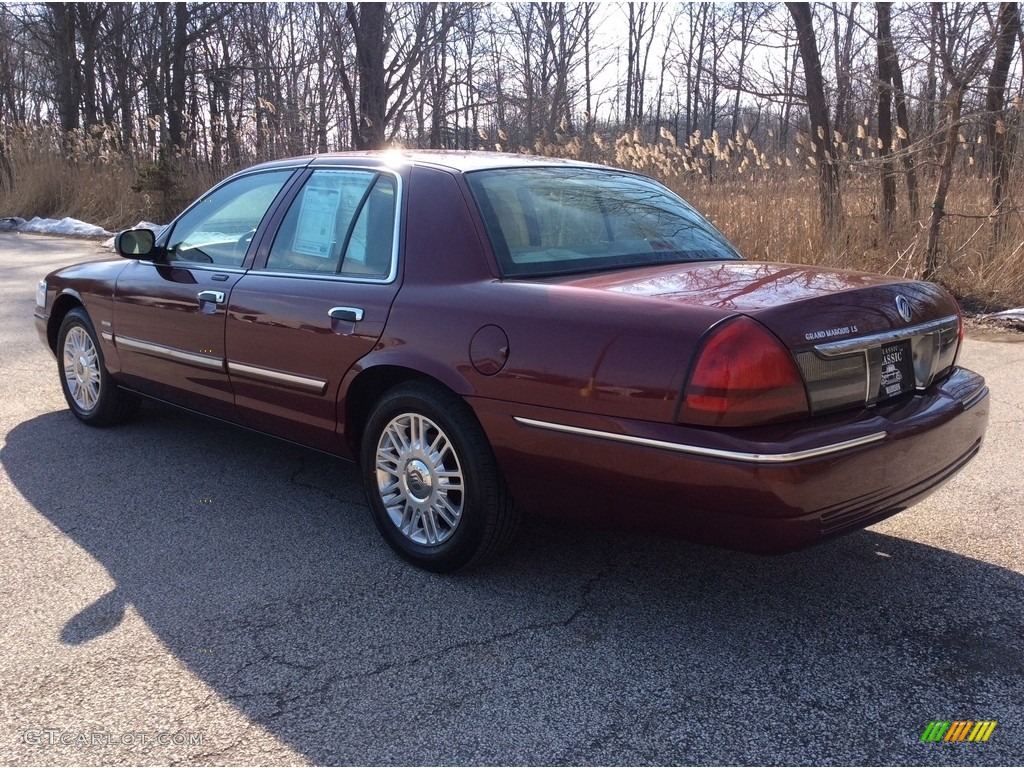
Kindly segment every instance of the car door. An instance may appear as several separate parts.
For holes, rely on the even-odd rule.
[[[244,175],[226,181],[185,212],[160,239],[159,257],[153,261],[132,261],[118,276],[111,329],[118,352],[121,380],[142,392],[219,417],[232,417],[235,408],[225,363],[224,325],[229,294],[245,270],[247,251],[254,232],[295,169],[281,169]]]
[[[280,220],[264,257],[257,257],[257,266],[239,279],[231,293],[226,324],[227,366],[241,422],[253,428],[331,452],[345,451],[337,437],[339,385],[349,368],[376,346],[400,283],[397,257],[401,183],[397,173],[369,168],[320,167],[310,172]]]

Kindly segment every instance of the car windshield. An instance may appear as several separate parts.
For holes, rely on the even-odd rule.
[[[639,175],[602,169],[546,167],[476,171],[467,174],[468,183],[478,205],[501,270],[505,277],[546,276],[610,269],[696,261],[729,260],[741,258],[725,237],[684,201],[659,184]]]

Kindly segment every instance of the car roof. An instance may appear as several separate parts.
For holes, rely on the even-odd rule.
[[[373,164],[384,162],[395,167],[425,165],[462,173],[479,170],[526,167],[559,167],[606,168],[600,165],[561,158],[543,157],[521,154],[479,151],[421,150],[390,149],[386,150],[338,152],[289,158],[262,163],[251,168],[246,171],[312,165],[329,165],[337,161]]]

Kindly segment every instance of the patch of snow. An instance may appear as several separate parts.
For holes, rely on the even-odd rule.
[[[155,235],[158,239],[167,225],[156,224],[156,223],[145,221],[141,221],[132,228],[138,229],[140,228],[149,229],[154,232]]]
[[[1006,319],[1017,319],[1024,320],[1024,308],[1017,308],[983,315],[980,317],[987,318],[992,318],[997,319],[1001,318]]]
[[[33,219],[18,226],[17,231],[46,234],[89,236],[106,235],[110,233],[101,227],[68,217],[59,220],[34,217]]]
[[[103,246],[113,249],[114,240],[113,234],[101,227],[68,217],[59,220],[36,217],[28,221],[20,217],[14,216],[0,218],[0,231],[12,231],[45,234],[80,236],[93,236],[112,235],[109,239],[103,242]],[[139,221],[132,229],[150,229],[158,238],[167,226],[147,221]]]

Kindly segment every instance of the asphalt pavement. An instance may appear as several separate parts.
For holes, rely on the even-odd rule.
[[[800,764],[1019,765],[1024,757],[1024,391],[1024,344],[968,338],[960,362],[986,376],[993,393],[988,439],[977,459],[922,504],[870,529],[796,554],[763,558],[653,537],[529,520],[513,550],[492,565],[465,575],[439,576],[417,571],[393,555],[373,528],[353,467],[317,453],[149,403],[133,423],[113,429],[91,429],[72,418],[60,394],[56,362],[36,337],[32,322],[36,280],[55,266],[102,255],[94,242],[0,232],[0,765],[279,764]],[[987,742],[921,742],[924,729],[934,721],[997,721]]]

